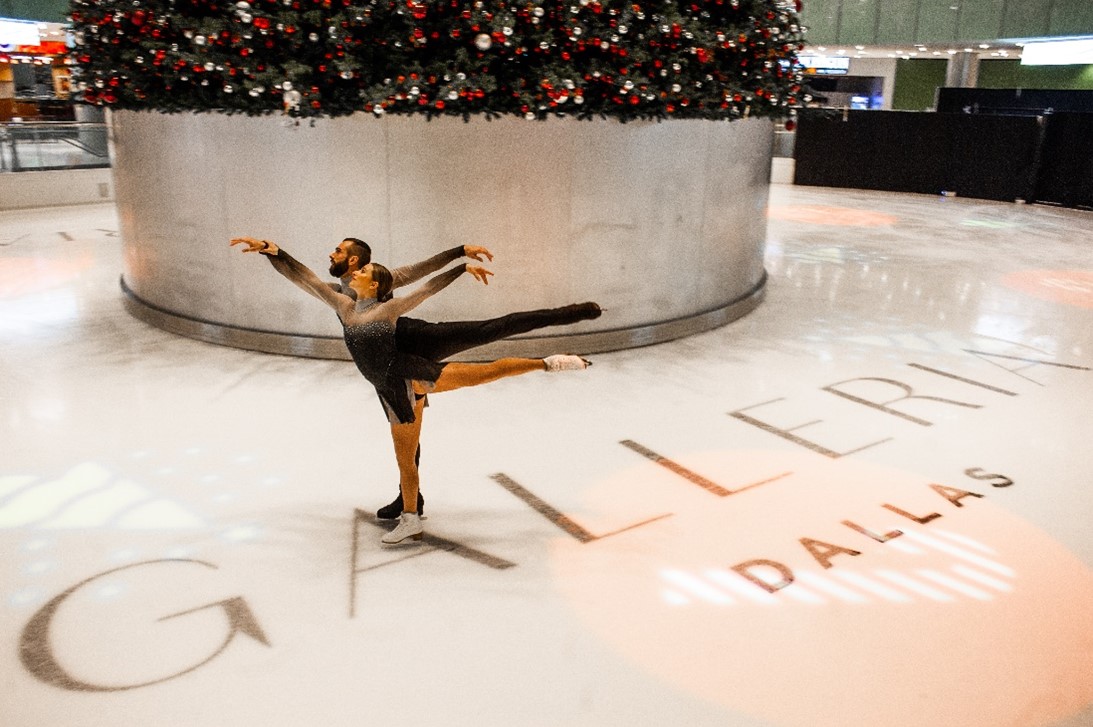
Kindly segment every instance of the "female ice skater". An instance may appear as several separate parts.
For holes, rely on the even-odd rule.
[[[409,538],[420,540],[424,531],[417,511],[419,480],[416,455],[426,394],[479,385],[535,371],[581,370],[590,365],[584,358],[571,355],[555,355],[544,359],[506,358],[486,363],[442,363],[413,354],[399,351],[395,344],[395,325],[398,318],[450,284],[466,271],[486,285],[491,272],[481,267],[461,264],[430,279],[411,294],[396,299],[391,296],[393,277],[388,269],[374,263],[364,266],[353,275],[350,285],[357,298],[341,294],[323,282],[308,268],[271,242],[248,237],[231,239],[231,245],[246,245],[242,252],[257,252],[266,256],[279,273],[332,308],[342,322],[346,345],[359,370],[375,388],[389,420],[400,477],[403,510],[396,528],[381,538],[384,544],[397,544]]]
[[[431,322],[400,315],[395,326],[395,344],[398,351],[413,354],[439,362],[459,353],[506,338],[551,326],[567,325],[600,317],[601,311],[598,305],[586,302],[567,306],[510,313],[500,317],[484,320]],[[493,259],[492,253],[485,247],[474,245],[459,245],[416,263],[391,269],[394,290],[417,282],[464,257],[480,262]],[[330,274],[338,278],[338,283],[329,283],[334,290],[354,298],[356,294],[350,286],[354,273],[372,261],[371,247],[363,240],[351,237],[342,239],[330,254]],[[402,495],[400,487],[395,498],[375,512],[379,519],[398,519],[403,511]],[[419,487],[417,513],[422,516],[424,510],[424,496]],[[420,448],[414,457],[420,461]]]

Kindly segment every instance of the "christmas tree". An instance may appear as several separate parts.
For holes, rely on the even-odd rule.
[[[530,119],[561,115],[630,119],[784,117],[791,115],[801,91],[801,76],[794,63],[803,35],[794,0],[716,0],[617,2],[606,0],[395,0],[105,0],[72,0],[71,11],[79,87],[85,102],[117,109],[262,114],[285,112],[297,117],[336,117],[363,111],[379,114],[521,115]]]

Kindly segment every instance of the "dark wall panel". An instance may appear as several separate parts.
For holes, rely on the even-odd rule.
[[[1058,113],[1048,117],[1041,154],[1041,161],[1033,197],[1034,201],[1073,207],[1093,208],[1093,114]]]
[[[1042,120],[1036,117],[978,116],[937,114],[943,120],[939,143],[945,150],[946,188],[966,197],[1007,201],[1031,198],[1035,177],[1036,152],[1040,141]]]
[[[959,114],[866,111],[842,113],[809,112],[801,116],[795,143],[795,184],[935,194],[946,191],[975,198],[1009,201],[1030,196],[1040,127],[1037,117],[994,117]]]

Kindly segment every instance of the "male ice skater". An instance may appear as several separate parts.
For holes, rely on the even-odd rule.
[[[583,303],[557,308],[518,312],[487,320],[434,323],[407,317],[399,317],[396,322],[395,341],[398,350],[438,362],[463,351],[546,326],[564,325],[597,318],[602,314],[596,303]],[[480,262],[493,259],[492,253],[483,246],[464,245],[447,250],[423,261],[391,270],[394,288],[411,284],[464,256]],[[353,273],[371,262],[371,247],[358,238],[344,238],[330,255],[330,274],[340,280],[329,285],[336,291],[355,298],[356,294],[349,286]],[[379,519],[398,519],[403,511],[401,491],[393,501],[376,512]],[[423,514],[424,498],[418,490],[418,516]],[[420,461],[420,445],[417,450],[416,461]]]

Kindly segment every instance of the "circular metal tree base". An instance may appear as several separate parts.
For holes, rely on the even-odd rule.
[[[452,361],[483,361],[506,357],[540,358],[557,353],[591,354],[656,344],[718,328],[749,313],[759,305],[765,295],[766,278],[765,274],[759,285],[745,296],[721,308],[681,318],[629,328],[555,335],[517,336],[479,347],[452,357]],[[178,335],[214,344],[269,353],[323,359],[352,360],[341,337],[304,335],[238,327],[198,319],[165,310],[139,298],[126,284],[124,278],[120,281],[126,309],[133,316],[153,326]]]
[[[413,310],[411,317],[434,322],[488,319],[515,312],[595,300],[606,312],[598,319],[534,332],[474,350],[471,358],[596,352],[652,344],[707,330],[740,317],[760,303],[765,283],[764,256],[773,128],[769,120],[629,122],[567,119],[533,122],[517,119],[391,117],[378,120],[365,114],[297,126],[274,117],[116,112],[112,114],[116,199],[124,251],[123,287],[130,312],[162,329],[219,344],[291,355],[346,358],[339,321],[329,308],[289,283],[260,255],[244,255],[228,244],[231,237],[252,236],[275,241],[326,281],[329,252],[346,236],[369,242],[374,260],[390,267],[407,265],[462,244],[485,245],[495,254],[488,288],[466,276]]]

